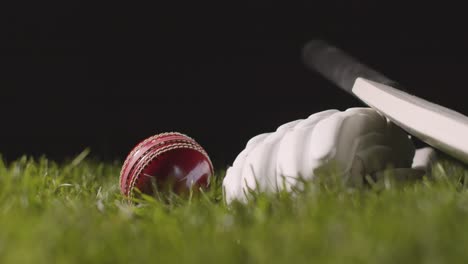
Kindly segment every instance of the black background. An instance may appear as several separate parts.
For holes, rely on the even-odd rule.
[[[89,3],[74,1],[37,2],[29,3],[17,1],[1,8],[0,116],[0,151],[5,159],[12,160],[23,154],[36,156],[44,154],[58,160],[75,155],[88,146],[94,155],[106,160],[122,160],[135,143],[151,135],[166,131],[179,131],[190,135],[207,149],[215,163],[222,166],[231,162],[249,138],[260,133],[271,131],[283,123],[305,117],[315,112],[333,108],[342,110],[362,104],[316,74],[306,69],[301,60],[301,48],[310,39],[323,38],[401,83],[419,96],[468,114],[466,78],[467,74],[466,45],[467,24],[462,8],[447,2],[431,3],[362,0],[358,1],[320,1],[292,2],[254,1],[227,3],[180,2],[143,4],[135,2]]]

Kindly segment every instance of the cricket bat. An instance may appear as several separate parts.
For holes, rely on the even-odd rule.
[[[468,164],[468,117],[451,109],[428,101],[408,93],[396,82],[375,70],[367,66],[338,48],[331,45],[322,40],[312,40],[306,44],[303,50],[303,61],[311,69],[319,73],[342,89],[355,96],[363,102],[383,115],[413,136],[433,147],[447,154]]]

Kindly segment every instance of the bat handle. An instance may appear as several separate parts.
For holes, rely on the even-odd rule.
[[[304,63],[311,69],[319,73],[327,79],[348,92],[351,93],[356,78],[360,77],[394,87],[400,85],[378,72],[361,63],[356,59],[347,54],[341,50],[333,46],[322,40],[311,40],[305,45],[302,55]]]

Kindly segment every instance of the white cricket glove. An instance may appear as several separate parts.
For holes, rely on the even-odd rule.
[[[396,168],[411,168],[415,151],[414,145],[408,135],[401,129],[371,108],[350,108],[345,111],[331,110],[324,111],[313,114],[306,119],[293,121],[280,126],[275,132],[258,135],[249,140],[245,148],[237,157],[226,173],[223,183],[224,196],[228,204],[234,200],[246,201],[249,189],[262,192],[276,192],[285,188],[289,191],[299,183],[298,178],[306,180],[314,178],[317,169],[332,162],[337,165],[339,172],[346,182],[361,183],[364,175],[386,170],[390,166]]]

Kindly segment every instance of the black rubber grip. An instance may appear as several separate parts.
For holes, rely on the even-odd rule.
[[[312,40],[306,44],[303,50],[303,59],[305,64],[311,69],[319,73],[332,82],[341,88],[352,94],[352,89],[356,78],[361,77],[390,86],[397,87],[399,86],[397,82],[393,81],[382,74],[370,68],[344,52],[322,40]]]

